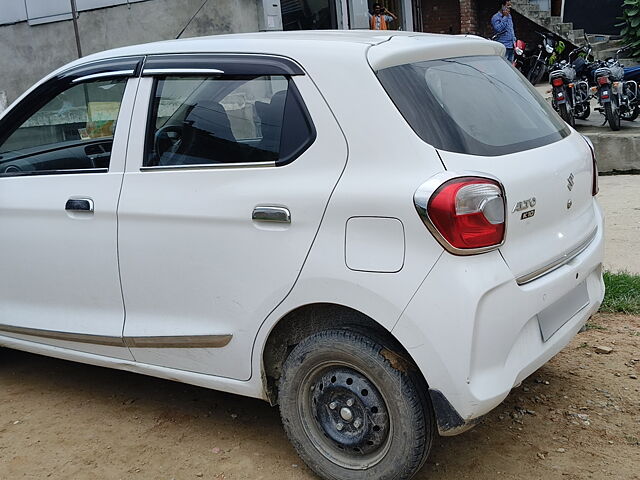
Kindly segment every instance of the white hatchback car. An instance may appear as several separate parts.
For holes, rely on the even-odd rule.
[[[470,427],[505,398],[509,391],[563,348],[598,308],[602,300],[603,218],[596,201],[597,171],[592,146],[566,124],[502,57],[503,46],[479,38],[392,32],[301,32],[235,35],[173,41],[119,49],[83,58],[51,74],[16,101],[0,118],[0,345],[46,355],[138,372],[279,403],[285,429],[299,454],[316,473],[327,479],[409,479],[425,461],[435,434],[454,435]]]

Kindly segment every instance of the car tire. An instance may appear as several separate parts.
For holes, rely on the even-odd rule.
[[[426,384],[413,365],[367,335],[348,330],[329,330],[317,333],[305,339],[294,348],[285,362],[279,386],[279,401],[282,420],[286,432],[295,449],[308,466],[322,478],[334,480],[409,479],[421,468],[429,453],[435,432],[435,422]]]

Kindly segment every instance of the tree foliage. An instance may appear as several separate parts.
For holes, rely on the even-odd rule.
[[[623,7],[623,17],[620,19],[624,21],[617,25],[622,27],[621,34],[625,40],[625,44],[630,46],[629,53],[630,51],[633,58],[640,59],[640,0],[624,0]]]

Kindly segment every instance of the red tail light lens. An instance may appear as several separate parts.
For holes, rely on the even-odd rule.
[[[503,242],[505,231],[505,204],[501,186],[495,181],[477,177],[464,177],[450,180],[441,185],[432,195],[427,206],[427,212],[429,219],[437,231],[450,246],[463,251],[467,250],[482,249],[499,245]]]
[[[563,83],[564,83],[562,78],[554,78],[552,81],[552,85],[555,87],[559,87],[563,85]]]
[[[610,83],[608,77],[599,77],[598,80],[598,84],[603,85],[608,84]]]

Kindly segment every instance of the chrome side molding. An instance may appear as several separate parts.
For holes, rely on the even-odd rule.
[[[142,76],[165,75],[199,75],[204,76],[219,75],[223,75],[224,71],[218,69],[206,68],[145,68],[142,73]]]
[[[102,72],[86,75],[72,80],[72,83],[77,83],[95,79],[115,77],[133,76],[136,71],[132,69],[130,70],[122,70],[116,71]]]
[[[104,336],[56,331],[6,325],[0,324],[0,334],[6,333],[10,334],[30,336],[55,340],[118,347],[141,348],[221,348],[229,344],[233,336],[232,334],[212,335],[165,336],[124,337]]]
[[[130,348],[220,348],[229,344],[232,338],[231,334],[225,335],[209,335],[187,336],[168,336],[146,337],[124,337],[123,339],[126,346]]]

